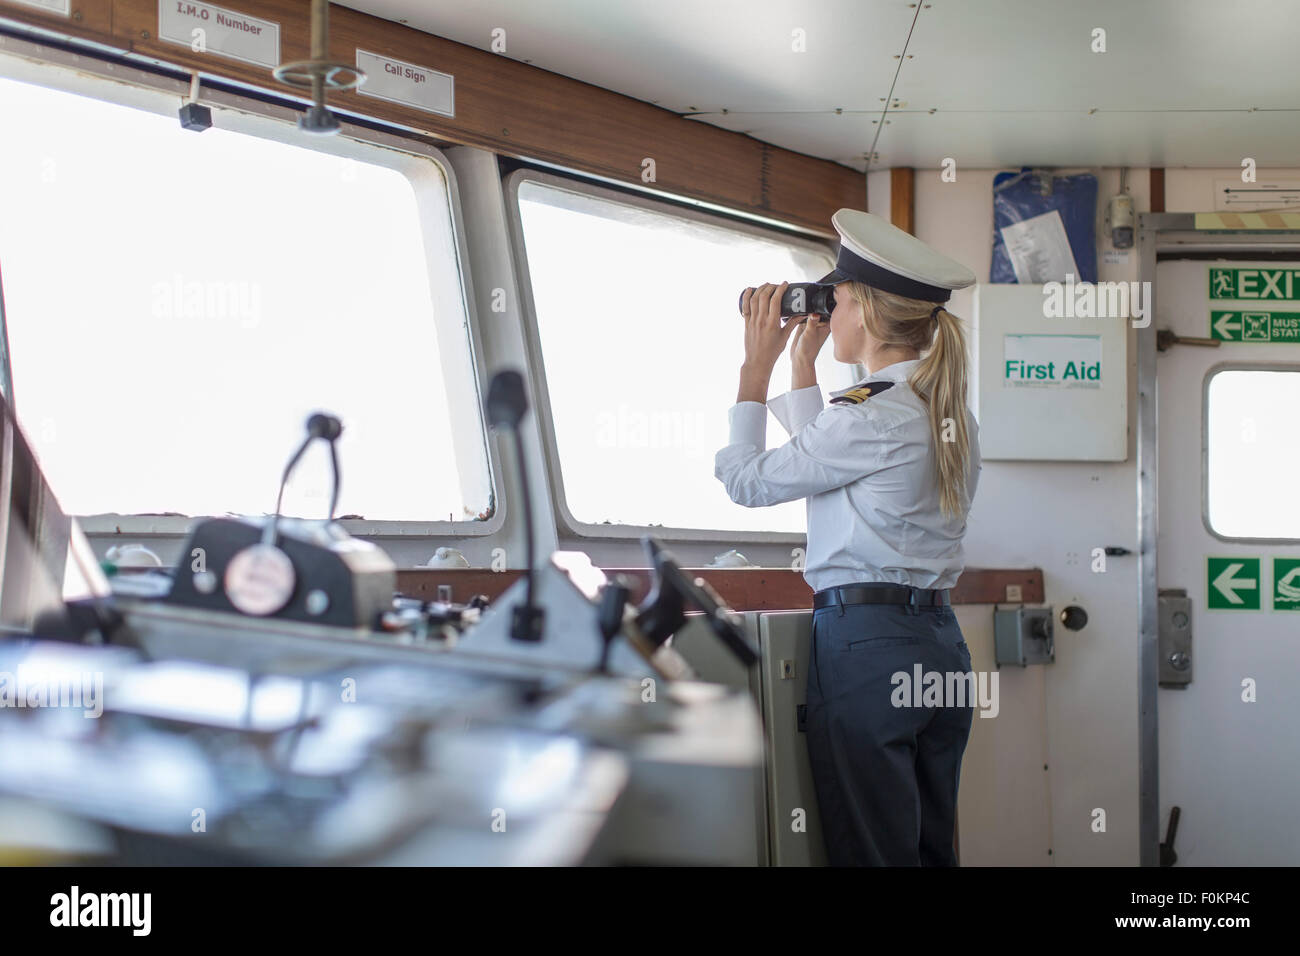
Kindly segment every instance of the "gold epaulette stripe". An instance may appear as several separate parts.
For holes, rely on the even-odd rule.
[[[872,389],[869,387],[861,387],[849,391],[830,400],[832,404],[860,404],[872,395]]]

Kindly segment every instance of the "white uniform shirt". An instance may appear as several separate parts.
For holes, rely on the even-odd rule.
[[[880,581],[930,588],[952,588],[964,567],[962,540],[981,465],[977,423],[966,410],[971,452],[966,505],[955,519],[942,515],[927,408],[906,381],[921,359],[895,363],[870,374],[865,381],[891,381],[892,387],[857,404],[824,405],[819,386],[793,390],[764,403],[744,401],[729,409],[730,441],[715,457],[715,476],[723,482],[733,502],[752,508],[807,498],[808,541],[804,578],[815,591],[846,584]],[[769,408],[792,438],[782,447],[765,451],[766,413]],[[830,393],[834,398],[850,389]]]

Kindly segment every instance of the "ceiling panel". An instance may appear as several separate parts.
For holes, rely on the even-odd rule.
[[[907,165],[936,170],[946,156],[955,158],[959,168],[985,168],[1026,165],[1057,166],[1177,166],[1195,152],[1200,166],[1236,168],[1245,155],[1254,158],[1260,167],[1297,166],[1296,135],[1290,118],[1279,122],[1276,114],[1238,112],[1213,114],[1214,135],[1207,132],[1211,122],[1204,113],[1166,113],[1028,114],[1001,113],[905,114],[893,116],[878,148],[880,166]]]
[[[1266,166],[1300,163],[1300,72],[1292,68],[1300,32],[1300,1],[1287,0],[931,0],[919,10],[899,0],[659,0],[620,4],[602,0],[480,0],[472,4],[431,4],[426,0],[349,0],[345,5],[486,50],[494,28],[504,28],[509,57],[644,100],[784,147],[861,168],[893,81],[901,113],[890,115],[877,144],[878,165],[933,168],[943,156],[954,155],[967,166],[1098,165],[1237,166],[1244,155]],[[1107,53],[1091,52],[1093,29],[1105,29]],[[794,30],[804,30],[806,51],[792,50]]]
[[[810,106],[876,108],[887,92],[914,12],[903,3],[848,2],[778,3],[743,0],[650,0],[614,3],[609,0],[481,0],[472,4],[430,4],[423,0],[348,0],[344,5],[489,51],[493,28],[503,28],[509,57],[679,111],[801,109]],[[838,56],[846,33],[858,38],[851,56]],[[805,53],[792,50],[794,30],[805,30]]]
[[[922,12],[908,51],[914,58],[906,62],[896,94],[918,108],[949,110],[1130,110],[1300,108],[1300,74],[1290,67],[1300,38],[1300,4],[1292,0],[1108,0],[1029,2],[1022,0],[975,0],[960,4],[948,0]],[[1091,51],[1093,29],[1105,29],[1106,53]]]

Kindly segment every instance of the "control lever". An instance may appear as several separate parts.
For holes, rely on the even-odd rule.
[[[637,610],[636,623],[644,636],[657,648],[686,623],[685,606],[689,604],[703,612],[712,631],[746,668],[758,663],[759,655],[750,644],[732,612],[712,588],[701,578],[692,578],[683,571],[673,556],[655,539],[647,534],[641,539],[656,573],[654,587]]]
[[[608,659],[612,643],[624,624],[625,609],[631,594],[631,589],[625,577],[620,575],[602,588],[598,608],[598,623],[603,641],[601,657],[598,669],[600,673],[608,672]]]
[[[1159,864],[1163,867],[1173,866],[1177,861],[1177,855],[1173,847],[1181,811],[1179,806],[1172,806],[1165,838],[1159,846]]]
[[[336,443],[343,430],[343,425],[337,417],[324,413],[313,413],[306,423],[307,436],[287,464],[283,472],[274,513],[267,525],[264,534],[265,543],[275,544],[276,525],[281,516],[283,496],[289,477],[312,441],[319,438],[329,443],[332,474],[332,488],[328,520],[333,522],[341,488],[341,479]]]
[[[532,503],[520,428],[520,423],[529,406],[523,377],[518,371],[507,369],[496,373],[490,383],[485,405],[488,421],[495,428],[504,428],[511,432],[519,474],[526,544],[526,590],[524,602],[513,607],[511,637],[515,640],[535,642],[542,639],[545,618],[544,609],[535,603],[535,548]]]
[[[344,428],[337,417],[322,413],[310,415],[306,425],[307,435],[285,467],[280,484],[274,513],[267,520],[260,542],[247,546],[234,554],[226,568],[224,585],[227,598],[236,609],[251,616],[268,616],[279,612],[290,602],[298,582],[298,572],[290,558],[279,545],[277,533],[282,514],[283,495],[289,478],[309,445],[316,439],[326,440],[330,447],[332,478],[331,500],[328,521],[333,521],[341,485],[340,471],[335,443]]]

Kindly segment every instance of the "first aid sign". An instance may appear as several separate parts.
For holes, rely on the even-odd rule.
[[[1035,386],[1040,387],[1071,387],[1100,388],[1102,379],[1102,344],[1100,335],[1068,335],[1006,334],[1004,338],[1003,387]]]

